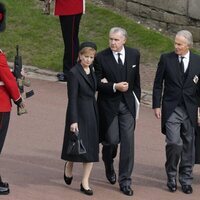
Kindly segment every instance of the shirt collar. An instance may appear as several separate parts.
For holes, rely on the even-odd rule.
[[[179,55],[179,59],[181,57],[183,57],[188,60],[189,60],[190,52],[189,50],[185,55]]]
[[[120,52],[118,52],[112,51],[114,55],[116,55],[117,57],[118,53],[119,53],[124,56],[125,54],[125,50],[124,46]]]

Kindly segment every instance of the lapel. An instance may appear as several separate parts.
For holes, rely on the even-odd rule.
[[[94,90],[96,90],[97,84],[95,77],[94,72],[93,66],[90,66],[90,72],[95,84],[93,85],[89,79],[88,78],[88,77],[85,72],[82,66],[80,65],[82,64],[77,64],[77,68],[80,74],[89,86]]]
[[[194,58],[192,53],[190,52],[189,62],[188,65],[188,70],[187,68],[188,72],[187,77],[184,83],[185,86],[188,82],[189,80],[190,82],[190,79],[191,75],[195,74],[193,73],[194,69],[193,65],[194,66],[193,64],[195,63]]]
[[[125,47],[124,46],[125,50],[125,60],[126,74],[128,82],[130,79],[131,81],[131,66],[134,64],[136,64],[136,62],[134,63],[135,56],[134,58],[133,54],[131,55],[130,51],[127,51],[129,50]]]
[[[182,85],[183,85],[182,75],[179,62],[178,55],[174,52],[173,52],[171,57],[169,61],[170,61],[170,63],[169,67],[173,69],[171,70],[172,72],[176,77],[177,82]]]
[[[93,84],[91,85],[94,90],[96,91],[97,87],[97,82],[94,69],[93,65],[90,66],[90,71],[92,76],[93,82],[94,80],[94,86]],[[90,82],[90,81],[89,80],[89,82]]]

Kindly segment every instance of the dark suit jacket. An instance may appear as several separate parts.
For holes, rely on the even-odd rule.
[[[135,93],[139,101],[140,101],[141,92],[140,83],[139,65],[140,57],[140,53],[136,49],[125,47],[125,52],[126,74],[126,80],[129,84],[129,88],[128,91],[123,93],[118,91],[116,92],[113,91],[113,84],[119,82],[119,75],[116,69],[117,65],[118,65],[116,61],[110,48],[108,48],[97,54],[96,58],[94,62],[95,72],[97,77],[98,89],[98,98],[97,100],[99,109],[100,117],[100,130],[101,140],[104,140],[104,135],[116,115],[117,115],[120,101],[121,101],[123,95],[127,105],[134,118],[135,116],[135,101],[134,97],[133,92]],[[109,83],[102,83],[101,80],[102,78],[106,78]]]
[[[177,106],[181,99],[184,101],[187,112],[194,128],[197,124],[197,109],[198,105],[197,100],[198,94],[197,92],[200,85],[200,80],[199,82],[200,74],[200,56],[194,54],[190,52],[190,55],[188,69],[188,73],[185,81],[182,81],[181,76],[180,66],[178,62],[178,57],[174,52],[169,53],[161,55],[160,61],[159,61],[155,79],[154,81],[153,94],[153,108],[160,108],[162,100],[162,132],[165,133],[165,123]]]

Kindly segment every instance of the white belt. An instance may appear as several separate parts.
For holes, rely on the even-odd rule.
[[[0,86],[3,86],[4,84],[4,82],[0,81]]]

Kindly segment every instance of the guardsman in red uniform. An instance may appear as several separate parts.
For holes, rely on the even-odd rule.
[[[22,108],[24,107],[17,84],[15,78],[10,70],[9,66],[8,66],[5,54],[0,49],[0,153],[1,153],[4,143],[8,128],[10,116],[11,108],[11,99],[13,100],[15,104]],[[5,15],[6,11],[5,7],[1,2],[0,4],[0,32],[4,30],[5,28]],[[4,195],[9,193],[9,187],[8,183],[2,181],[1,176],[0,177],[0,195]]]
[[[64,47],[63,68],[63,72],[58,74],[58,80],[66,82],[67,80],[67,75],[70,69],[76,64],[78,55],[79,45],[79,40],[78,36],[79,32],[79,26],[82,14],[84,13],[85,5],[85,1],[83,0],[55,0],[55,10],[54,15],[59,16],[62,33],[64,43]]]

